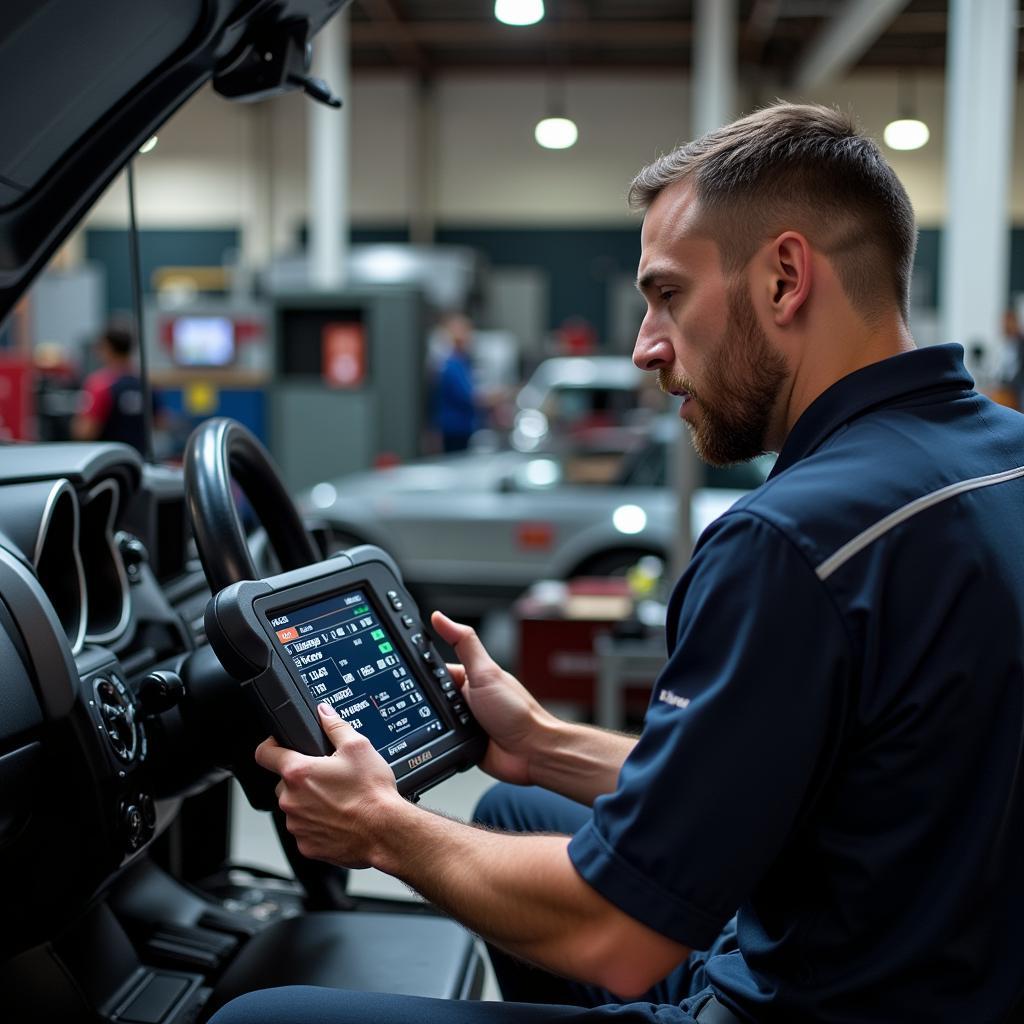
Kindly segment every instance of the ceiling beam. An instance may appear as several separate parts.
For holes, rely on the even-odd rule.
[[[578,21],[586,21],[590,19],[590,12],[585,0],[563,0],[559,7],[566,13],[568,19]]]
[[[740,33],[740,51],[746,61],[752,63],[758,63],[778,22],[782,0],[755,0],[747,21]]]
[[[800,91],[813,91],[849,70],[880,36],[907,5],[908,0],[846,0],[810,43],[797,65],[793,78],[794,87]]]
[[[491,18],[476,20],[403,20],[375,16],[371,6],[380,0],[361,0],[371,20],[352,23],[350,32],[353,44],[385,47],[394,44],[397,31],[410,43],[420,47],[433,46],[455,49],[477,46],[529,49],[548,42],[598,46],[617,44],[646,46],[687,44],[693,39],[692,23],[686,18],[635,21],[595,19],[575,16],[557,20],[550,18],[524,29],[505,26]],[[779,0],[758,0],[745,29],[757,39],[767,34],[776,39],[802,39],[805,31],[804,25],[792,21],[777,10]],[[884,31],[888,35],[945,34],[946,13],[909,13],[893,17],[874,32],[874,39]],[[907,0],[861,0],[865,8],[873,11],[906,6]]]
[[[424,21],[403,23],[411,39],[420,45],[440,46],[451,49],[478,46],[506,47],[522,49],[550,43],[565,43],[581,45],[632,45],[687,43],[693,38],[692,25],[684,20],[639,22],[635,21],[554,20],[549,19],[525,28],[511,28],[492,20],[483,21]],[[352,23],[351,36],[353,45],[387,45],[392,31],[389,26],[379,21]]]
[[[409,29],[408,23],[402,19],[391,0],[361,0],[361,6],[372,21],[381,31],[382,37],[380,41],[389,49],[400,65],[408,65],[423,75],[429,73],[429,63],[421,47]]]
[[[554,71],[566,79],[578,74],[593,73],[609,78],[641,75],[645,78],[678,79],[687,73],[688,63],[676,53],[657,62],[648,57],[629,60],[611,60],[608,55],[598,55],[573,58],[569,66],[557,65]],[[525,59],[498,60],[476,55],[466,55],[465,60],[449,54],[444,63],[435,62],[434,69],[436,75],[442,75],[447,79],[461,76],[536,79],[537,75],[551,76],[553,64],[547,55],[541,54],[531,60]],[[394,63],[381,55],[368,55],[361,57],[357,51],[353,56],[353,68],[363,74],[386,75],[395,71]]]

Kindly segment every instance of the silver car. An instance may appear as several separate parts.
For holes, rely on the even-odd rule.
[[[581,575],[615,575],[649,553],[667,559],[677,527],[677,497],[666,484],[667,451],[682,427],[674,420],[657,422],[640,446],[626,454],[599,450],[536,455],[515,451],[457,454],[420,461],[403,466],[355,474],[316,485],[298,499],[303,513],[326,524],[334,548],[369,542],[385,547],[398,560],[408,585],[423,607],[442,607],[456,615],[479,615],[510,600],[538,579],[569,579]],[[705,485],[692,494],[691,512],[695,535],[746,491],[763,483],[771,462],[763,460],[723,470],[705,469]]]
[[[603,424],[643,423],[665,407],[665,396],[658,391],[651,376],[635,366],[630,357],[621,355],[556,357],[546,359],[538,365],[516,398],[516,412],[511,438],[512,446],[520,451],[531,452],[556,448],[568,437],[587,433]]]

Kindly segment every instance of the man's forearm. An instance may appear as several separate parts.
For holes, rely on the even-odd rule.
[[[256,763],[280,776],[276,794],[289,831],[302,855],[346,866],[373,866],[406,882],[467,926],[516,955],[584,981],[596,983],[622,995],[639,994],[677,965],[687,950],[624,913],[587,884],[569,860],[567,836],[506,834],[464,825],[416,807],[399,796],[392,771],[371,743],[327,704],[318,708],[321,725],[336,750],[332,757],[311,757],[286,748],[270,737],[256,749]],[[592,764],[616,761],[624,738],[574,731],[563,736],[552,762],[566,789],[581,796],[598,788],[602,775]]]
[[[637,738],[588,726],[552,719],[541,726],[529,759],[530,782],[589,806],[597,796],[614,791],[623,763],[635,745]]]
[[[563,942],[570,919],[576,916],[565,897],[565,882],[583,884],[579,878],[567,878],[573,871],[566,852],[567,836],[511,835],[475,828],[409,805],[409,812],[398,817],[373,858],[375,867],[402,880],[485,939],[527,959],[555,970],[573,973]]]
[[[374,866],[402,880],[489,942],[550,971],[606,987],[623,995],[641,992],[681,961],[689,951],[627,917],[590,887],[577,873],[567,854],[568,836],[512,835],[471,827],[408,804],[392,816],[371,857]]]

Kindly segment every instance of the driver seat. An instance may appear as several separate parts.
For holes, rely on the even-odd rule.
[[[348,912],[314,912],[276,922],[252,938],[218,981],[204,1009],[204,1019],[232,999],[253,990],[289,985],[307,985],[362,991],[375,991],[453,999],[479,999],[484,975],[482,955],[470,934],[450,920],[424,914],[399,914],[352,911]]]

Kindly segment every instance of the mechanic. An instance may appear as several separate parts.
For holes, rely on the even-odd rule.
[[[451,313],[444,317],[440,325],[440,330],[447,348],[437,368],[431,398],[433,424],[437,431],[443,452],[448,453],[468,449],[472,435],[481,427],[481,418],[472,375],[471,351],[473,340],[473,322],[461,313]]]
[[[484,797],[477,827],[453,821],[401,800],[388,767],[367,741],[325,707],[320,716],[338,755],[311,759],[265,740],[256,760],[280,776],[279,803],[304,855],[344,865],[372,865],[404,881],[492,944],[506,1004],[485,1004],[305,988],[249,993],[214,1015],[215,1024],[595,1020],[679,1022],[1002,1021],[1024,992],[1024,759],[1024,418],[975,393],[957,344],[916,350],[908,328],[909,289],[916,234],[909,198],[876,146],[839,113],[824,107],[776,104],[662,156],[636,177],[630,199],[645,212],[638,285],[648,304],[633,358],[675,396],[701,457],[721,464],[779,451],[772,476],[705,531],[669,604],[669,654],[638,739],[556,720],[491,660],[472,631],[435,612],[433,624],[463,662],[452,671],[491,742],[482,767],[505,784]]]
[[[115,441],[129,444],[145,455],[145,433],[142,384],[134,363],[135,334],[127,324],[110,322],[97,340],[96,349],[102,367],[85,378],[79,412],[73,419],[71,433],[75,441]]]

